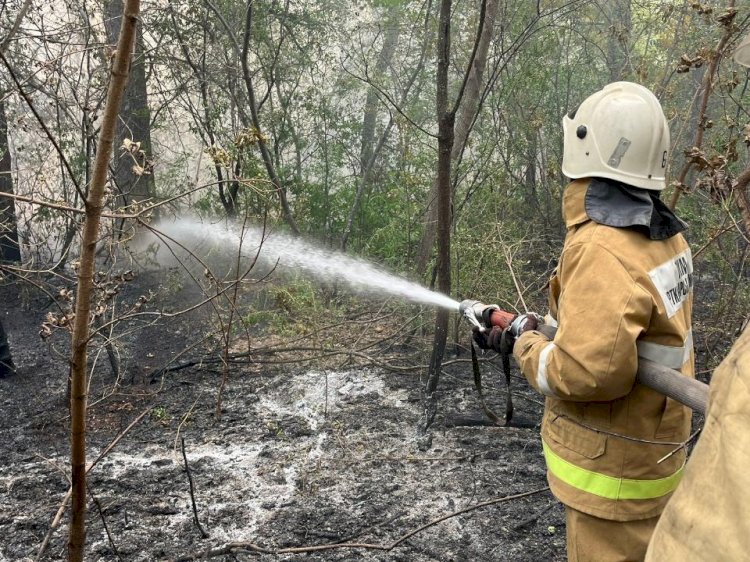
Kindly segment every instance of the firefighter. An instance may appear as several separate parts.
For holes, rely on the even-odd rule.
[[[750,445],[750,329],[746,328],[728,355],[714,372],[711,379],[708,410],[703,429],[685,470],[685,476],[666,508],[654,532],[646,558],[647,562],[658,562],[676,560],[681,562],[734,561],[749,560],[748,545],[750,526],[747,511],[750,500],[750,480],[747,469]]]
[[[549,314],[543,319],[533,314],[519,315],[508,329],[514,342],[513,353],[529,383],[546,397],[541,434],[549,484],[554,495],[565,505],[568,560],[597,562],[643,560],[650,537],[660,515],[682,475],[685,453],[683,449],[661,460],[688,438],[692,416],[688,408],[635,382],[639,356],[694,377],[694,361],[691,327],[693,271],[690,249],[681,233],[686,227],[658,197],[665,186],[670,137],[669,128],[658,99],[646,88],[635,83],[615,82],[592,95],[563,119],[564,141],[562,172],[572,180],[564,189],[562,209],[567,231],[562,254],[550,283]],[[504,339],[496,328],[480,343],[498,350]],[[536,329],[541,321],[558,328],[552,342]]]
[[[650,562],[669,560],[696,562],[708,560],[732,561],[747,560],[750,556],[747,547],[750,535],[750,522],[747,516],[747,507],[750,503],[750,481],[747,468],[750,452],[750,327],[746,326],[742,334],[729,353],[712,375],[707,413],[702,432],[685,469],[685,476],[668,505],[654,533],[646,558]],[[750,68],[750,33],[743,40],[732,56],[737,63]]]

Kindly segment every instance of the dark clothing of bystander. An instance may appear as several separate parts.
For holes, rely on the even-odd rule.
[[[12,358],[5,330],[1,320],[0,323],[0,379],[15,374],[16,368]]]

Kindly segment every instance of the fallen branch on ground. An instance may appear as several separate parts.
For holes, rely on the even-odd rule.
[[[119,553],[113,537],[107,524],[106,519],[103,508],[100,502],[96,496],[95,496],[87,482],[87,487],[88,493],[91,499],[94,503],[97,508],[98,513],[102,522],[103,527],[107,536],[110,546],[118,560],[122,562],[122,558]]]
[[[189,483],[189,488],[193,514],[195,523],[203,539],[207,538],[210,536],[203,528],[199,520],[197,507],[195,499],[193,481],[185,449],[185,441],[183,437],[181,440],[181,448]]]

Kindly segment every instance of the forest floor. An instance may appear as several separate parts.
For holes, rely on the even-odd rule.
[[[219,362],[199,344],[210,330],[210,309],[202,307],[125,334],[118,344],[125,374],[116,385],[104,353],[99,354],[91,383],[87,457],[91,463],[118,435],[125,434],[91,471],[86,561],[137,561],[197,559],[227,560],[558,561],[565,560],[565,512],[548,492],[538,430],[543,404],[514,371],[512,387],[516,413],[511,427],[455,425],[456,416],[482,417],[467,357],[449,357],[440,383],[437,417],[426,435],[418,430],[423,410],[420,395],[422,369],[401,373],[379,367],[313,362],[306,365],[252,353],[231,364],[221,396],[221,416],[215,414],[224,373]],[[49,529],[69,490],[67,365],[37,333],[52,304],[50,297],[8,283],[0,288],[1,309],[19,373],[0,382],[0,562],[65,559],[68,511],[53,533]],[[178,303],[185,295],[148,276],[135,280],[121,298],[134,300],[141,291],[154,290],[153,308],[167,307],[159,295]],[[483,361],[485,392],[494,411],[504,412],[505,382],[496,361]],[[391,343],[370,346],[368,354],[382,364],[395,358],[425,365],[429,357]],[[392,329],[386,316],[356,329],[373,334]],[[259,332],[249,346],[257,349],[268,343]],[[64,354],[66,334],[52,338]],[[360,546],[331,546],[337,543],[355,543]]]

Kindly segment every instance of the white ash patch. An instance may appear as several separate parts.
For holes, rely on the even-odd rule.
[[[261,399],[257,407],[259,415],[291,415],[303,417],[314,431],[318,428],[326,414],[334,412],[347,402],[362,396],[374,394],[383,399],[385,404],[396,407],[402,406],[407,394],[406,390],[400,390],[396,393],[392,393],[387,389],[382,377],[377,371],[371,370],[331,372],[312,371],[291,378],[280,387],[280,391]]]
[[[311,372],[287,379],[250,406],[260,420],[266,420],[266,430],[272,434],[272,421],[287,418],[302,418],[310,429],[309,433],[289,438],[283,434],[283,423],[279,424],[279,434],[270,441],[258,439],[258,431],[247,430],[239,440],[226,441],[207,438],[201,443],[189,438],[186,453],[195,485],[195,494],[201,520],[210,530],[212,539],[229,541],[246,540],[281,507],[290,503],[296,497],[310,493],[311,475],[320,474],[321,463],[336,462],[340,450],[327,446],[334,435],[325,424],[326,416],[346,406],[347,402],[364,396],[371,397],[392,407],[403,407],[406,391],[391,392],[376,371]],[[187,479],[180,449],[150,444],[140,455],[112,451],[96,471],[108,478],[147,481],[170,481],[170,489],[165,511],[171,506],[179,506],[179,513],[164,513],[164,526],[177,533],[190,526],[192,519]],[[337,486],[326,490],[328,501],[335,504],[345,501]],[[242,410],[248,407],[241,396],[225,403],[226,410]]]
[[[143,454],[126,453],[118,451],[112,451],[105,458],[100,461],[95,469],[96,474],[106,474],[108,477],[116,479],[125,475],[132,471],[144,472],[145,473],[153,469],[154,466],[159,464],[159,461],[167,461],[171,462],[176,461],[176,453],[164,447],[154,445],[150,445],[144,449]]]

